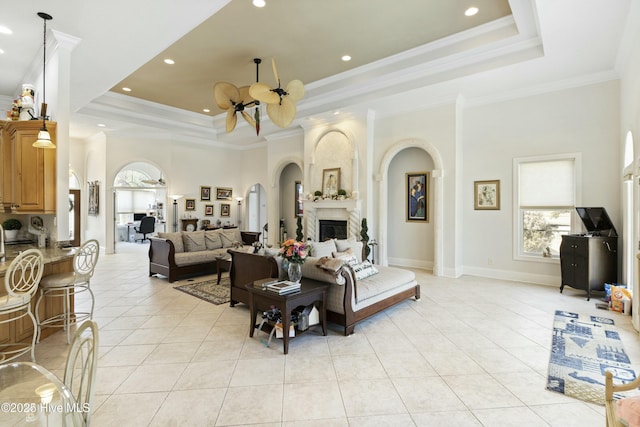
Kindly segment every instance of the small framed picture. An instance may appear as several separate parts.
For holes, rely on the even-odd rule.
[[[500,210],[500,180],[490,180],[488,181],[474,181],[474,210]]]
[[[323,169],[322,189],[324,196],[336,196],[340,187],[340,168],[335,168],[331,169]]]
[[[220,216],[223,217],[229,217],[230,215],[230,204],[221,204],[220,207]]]
[[[295,195],[294,199],[295,203],[295,208],[294,212],[296,217],[300,217],[303,216],[303,201],[302,197],[303,189],[302,184],[300,181],[296,181],[295,184]]]
[[[210,205],[208,204],[206,205],[205,206],[205,211],[204,215],[207,216],[213,216],[214,214],[214,205]]]
[[[200,200],[203,201],[210,201],[211,199],[211,187],[209,186],[200,186]]]
[[[185,199],[185,210],[190,211],[194,211],[195,209],[196,200],[194,199]]]
[[[428,222],[429,202],[429,172],[414,172],[406,174],[406,188],[405,190],[407,199],[406,210],[406,221],[417,221]]]
[[[230,200],[232,197],[232,189],[230,188],[222,188],[218,187],[217,189],[216,187],[216,199],[219,200]]]

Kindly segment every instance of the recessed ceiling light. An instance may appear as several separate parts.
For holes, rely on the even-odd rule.
[[[468,16],[473,16],[478,13],[479,9],[477,7],[473,6],[471,7],[470,7],[465,11],[465,15]]]
[[[171,65],[175,64],[175,61],[171,59],[167,58],[168,59],[164,59],[164,63],[169,64],[167,65]]]
[[[2,25],[0,25],[0,34],[13,34],[13,31],[7,27]]]
[[[0,49],[0,54],[1,54],[5,53],[3,49]]]
[[[352,59],[350,55],[344,55],[341,57],[342,61],[347,62],[351,60]]]
[[[209,113],[210,111],[210,109],[206,108],[202,110],[204,111],[202,112]]]
[[[98,123],[97,126],[100,127],[106,127],[106,125],[102,123]]]
[[[253,2],[252,2],[255,7],[263,8],[266,4],[265,0],[253,0]]]
[[[127,87],[123,87],[122,90],[126,92],[131,92],[131,89]]]
[[[337,110],[333,112],[334,115],[338,115],[341,113],[339,112],[341,111]]]

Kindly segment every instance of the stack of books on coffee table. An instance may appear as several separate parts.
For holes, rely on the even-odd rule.
[[[277,293],[281,295],[287,294],[299,291],[301,286],[299,282],[285,281],[277,281],[279,282],[271,283],[266,285],[266,290]]]

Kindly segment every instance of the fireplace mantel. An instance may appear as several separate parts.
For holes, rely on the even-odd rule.
[[[339,220],[346,220],[348,225],[349,235],[350,238],[357,238],[360,230],[360,200],[352,199],[336,200],[329,199],[317,201],[307,200],[303,201],[307,237],[315,240],[318,238],[317,233],[320,219]]]
[[[304,200],[303,202],[304,210],[329,209],[345,209],[349,212],[355,210],[360,210],[360,201],[353,199],[336,200],[330,199],[325,199],[323,200],[314,201],[312,200]]]

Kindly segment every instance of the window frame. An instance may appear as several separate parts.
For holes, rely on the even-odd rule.
[[[560,260],[559,255],[550,257],[544,257],[540,255],[532,255],[524,251],[524,240],[523,236],[524,226],[523,221],[524,217],[523,210],[564,210],[568,209],[571,211],[570,220],[570,235],[579,232],[581,223],[575,210],[575,206],[581,206],[582,202],[582,157],[580,152],[574,153],[565,153],[535,156],[513,158],[513,256],[514,260],[559,264]],[[527,163],[537,163],[553,161],[559,161],[562,160],[572,160],[574,165],[573,176],[574,174],[574,193],[573,197],[574,205],[570,206],[529,206],[524,209],[520,204],[520,165]]]

